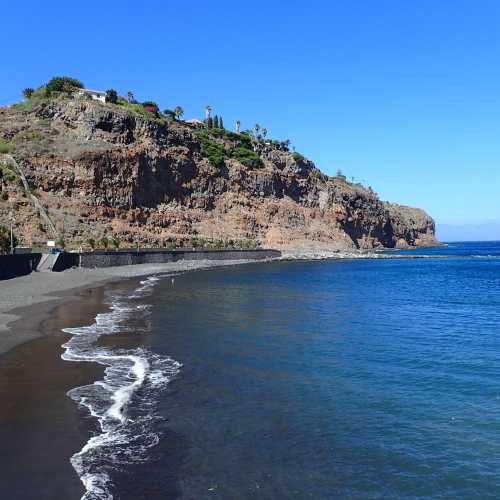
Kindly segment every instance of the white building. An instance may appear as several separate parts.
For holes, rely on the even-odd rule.
[[[105,102],[105,99],[106,93],[101,91],[86,89],[78,89],[75,93],[76,96],[81,97],[89,97],[94,100]]]
[[[204,124],[201,120],[197,119],[189,119],[191,120],[186,120],[185,124],[186,123],[196,127],[203,127],[204,125]]]

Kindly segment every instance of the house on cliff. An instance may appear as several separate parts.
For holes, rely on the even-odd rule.
[[[73,94],[77,97],[91,98],[92,100],[96,100],[102,102],[106,102],[106,93],[104,92],[95,90],[87,89],[81,88],[83,89],[79,89]]]
[[[188,119],[190,120],[186,120],[185,124],[186,123],[190,125],[198,128],[202,128],[204,125],[204,124],[201,120],[197,119]]]

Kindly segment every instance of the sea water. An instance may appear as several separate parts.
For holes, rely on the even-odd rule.
[[[95,361],[106,367],[105,377],[91,385],[74,389],[68,394],[81,408],[82,418],[95,418],[97,431],[71,459],[87,490],[85,500],[110,498],[131,499],[438,498],[500,498],[500,243],[467,243],[436,249],[391,253],[387,259],[265,263],[166,277],[151,277],[133,291],[109,297],[110,309],[89,326],[73,328],[63,356],[71,362]]]

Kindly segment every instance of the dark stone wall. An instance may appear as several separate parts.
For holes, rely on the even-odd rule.
[[[41,259],[42,253],[26,253],[28,254],[0,255],[0,280],[8,279],[29,274],[36,269],[37,266]]]
[[[139,250],[101,251],[77,253],[61,253],[52,271],[62,271],[71,267],[98,268],[129,265],[173,262],[181,260],[239,260],[243,259],[250,260],[261,260],[280,257],[282,253],[277,250],[258,249],[256,250],[174,250],[170,251],[162,250]]]

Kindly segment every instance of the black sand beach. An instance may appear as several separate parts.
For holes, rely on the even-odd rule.
[[[132,289],[141,281],[136,276],[150,275],[155,272],[173,272],[240,263],[236,261],[220,262],[201,261],[159,265],[132,266],[95,270],[73,270],[62,273],[41,273],[1,282],[0,294],[0,437],[2,444],[0,448],[0,498],[29,500],[80,499],[86,491],[68,459],[86,443],[90,435],[98,431],[98,424],[93,417],[82,418],[82,410],[66,395],[69,390],[101,379],[104,368],[96,363],[71,363],[61,359],[62,346],[70,337],[63,329],[92,323],[97,315],[109,309],[109,305],[104,303],[105,294],[111,290]]]
[[[77,299],[47,308],[47,304],[34,306],[20,313],[23,317],[12,325],[13,332],[35,328],[38,339],[20,345],[0,357],[0,424],[2,444],[0,455],[0,498],[26,500],[79,499],[84,494],[84,489],[68,458],[86,442],[96,424],[89,419],[82,419],[82,413],[66,393],[73,387],[90,383],[99,378],[103,370],[100,366],[90,363],[68,363],[61,359],[61,345],[68,337],[61,329],[77,324],[86,324],[105,308],[103,304],[104,286],[90,290],[81,291]],[[41,313],[46,318],[36,327],[36,322]]]

